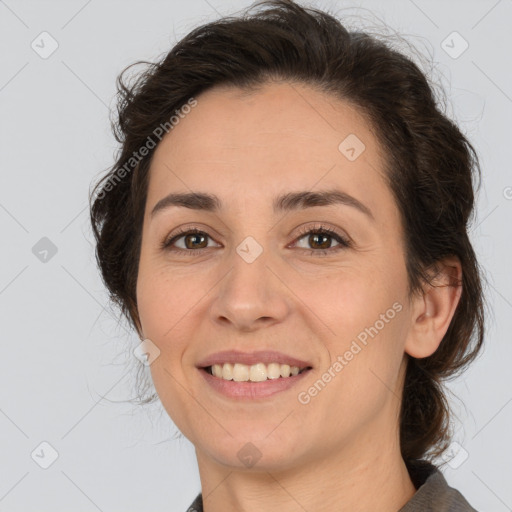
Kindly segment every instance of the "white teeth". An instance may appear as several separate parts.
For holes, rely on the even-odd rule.
[[[282,366],[278,363],[270,363],[267,367],[267,378],[271,379],[275,379],[280,377],[281,376],[281,372],[280,367]]]
[[[222,377],[223,368],[222,365],[217,364],[213,364],[215,365],[212,365],[212,374],[217,377]]]
[[[290,369],[291,369],[290,365],[284,364],[282,364],[280,368],[280,373],[282,377],[288,377],[290,374]]]
[[[282,377],[284,378],[292,376],[298,375],[300,370],[298,366],[291,366],[287,364],[271,363],[267,365],[263,363],[259,363],[252,365],[248,365],[237,363],[233,364],[229,363],[217,364],[212,365],[211,369],[214,376],[227,380],[233,380],[239,382],[244,382],[248,381],[255,382],[260,382],[269,379],[276,379]]]
[[[253,382],[260,382],[266,380],[267,380],[267,370],[266,366],[262,363],[257,363],[259,364],[253,365],[251,366],[249,372],[249,380]]]
[[[233,365],[229,363],[225,363],[221,368],[221,374],[216,376],[222,377],[227,380],[232,380],[233,378]],[[217,365],[220,366],[222,365]]]
[[[248,381],[249,379],[249,366],[242,364],[235,363],[233,369],[233,380],[236,381]]]

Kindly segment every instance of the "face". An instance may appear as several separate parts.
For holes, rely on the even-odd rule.
[[[410,319],[402,227],[397,206],[384,180],[382,154],[373,132],[356,107],[303,85],[269,84],[250,94],[231,88],[214,88],[197,97],[197,104],[163,139],[152,157],[136,294],[142,334],[160,350],[150,367],[156,391],[173,422],[194,445],[201,459],[227,466],[243,467],[252,456],[258,468],[276,469],[314,463],[334,454],[379,450],[379,444],[396,430],[404,366],[404,350]],[[215,196],[216,202],[197,195],[180,202],[175,195],[192,193]],[[203,368],[215,363],[215,371],[229,379],[211,375]],[[286,363],[305,371],[290,377]]]

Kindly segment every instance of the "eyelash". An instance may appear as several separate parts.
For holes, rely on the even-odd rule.
[[[336,253],[341,250],[347,249],[352,247],[352,242],[338,232],[320,224],[313,227],[309,226],[302,229],[299,235],[294,242],[298,241],[308,234],[318,234],[327,235],[335,239],[340,244],[334,248],[324,249],[301,249],[305,251],[310,251],[310,256],[328,256],[329,254]],[[162,242],[161,247],[162,250],[175,252],[175,253],[188,256],[193,252],[201,252],[209,248],[193,249],[184,249],[172,247],[172,244],[182,237],[191,234],[202,234],[209,237],[208,233],[205,232],[196,228],[184,228],[177,233],[171,238],[166,239]]]

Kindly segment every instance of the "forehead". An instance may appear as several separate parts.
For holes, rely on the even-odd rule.
[[[162,140],[156,149],[152,159],[148,196],[148,207],[152,207],[165,193],[199,191],[213,193],[221,198],[229,198],[231,204],[275,195],[292,190],[312,190],[338,187],[378,209],[385,208],[392,199],[383,178],[383,160],[380,146],[370,127],[357,106],[320,92],[308,86],[288,83],[272,83],[250,92],[231,87],[216,87],[196,97],[197,103]]]

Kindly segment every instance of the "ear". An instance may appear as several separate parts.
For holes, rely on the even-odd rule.
[[[415,358],[424,358],[433,354],[439,346],[449,326],[458,304],[462,293],[462,268],[459,260],[455,255],[444,259],[438,263],[439,271],[434,274],[432,285],[426,283],[421,294],[413,299],[411,322],[412,322],[404,348],[406,353]]]

